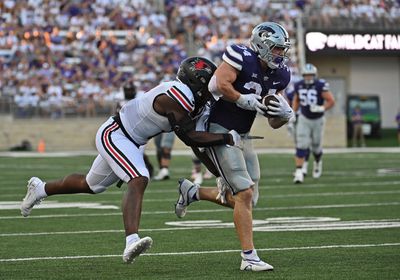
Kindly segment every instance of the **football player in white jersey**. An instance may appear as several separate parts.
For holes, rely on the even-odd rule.
[[[195,120],[202,112],[206,103],[211,97],[208,87],[208,83],[216,69],[214,63],[205,58],[199,57],[191,57],[184,60],[181,64],[177,74],[177,80],[162,83],[141,96],[126,103],[117,115],[109,118],[99,129],[96,136],[96,147],[99,153],[87,174],[71,174],[62,179],[47,183],[36,177],[32,177],[28,182],[26,195],[21,205],[21,214],[26,217],[30,215],[32,208],[48,196],[60,194],[85,193],[94,194],[101,193],[119,180],[126,182],[128,186],[122,204],[123,218],[126,236],[126,245],[123,255],[123,262],[132,263],[135,258],[152,246],[152,241],[150,237],[139,238],[138,233],[144,192],[149,180],[149,173],[143,158],[144,148],[149,139],[162,132],[173,131],[186,145],[204,147],[216,145],[238,145],[238,134],[234,130],[227,133],[219,133],[199,132],[195,130]]]

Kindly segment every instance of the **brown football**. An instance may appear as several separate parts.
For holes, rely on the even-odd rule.
[[[274,95],[270,94],[271,95],[267,95],[263,97],[261,103],[266,106],[268,106],[270,101],[272,100],[275,101],[279,102],[278,101],[278,100]],[[270,118],[275,117],[270,115],[265,111],[264,115],[265,117]]]

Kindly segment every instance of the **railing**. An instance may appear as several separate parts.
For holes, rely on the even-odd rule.
[[[98,102],[86,101],[70,103],[62,102],[57,105],[44,105],[39,102],[36,106],[28,104],[23,106],[19,106],[16,104],[11,96],[0,97],[0,114],[5,115],[9,115],[16,119],[37,118],[59,119],[63,118],[86,117],[92,117],[109,116],[114,114],[118,106],[117,102],[104,102],[102,103]]]

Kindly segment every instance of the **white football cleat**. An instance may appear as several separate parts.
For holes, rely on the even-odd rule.
[[[302,172],[304,177],[306,177],[308,173],[308,162],[306,161],[305,160],[302,166]]]
[[[132,243],[126,247],[123,253],[123,261],[126,263],[132,263],[135,259],[137,257],[148,249],[151,248],[153,242],[152,238],[148,237],[144,237],[135,242]]]
[[[303,183],[304,179],[304,176],[301,168],[297,168],[295,172],[293,182],[297,184]]]
[[[245,259],[242,255],[241,267],[240,265],[240,270],[245,271],[264,271],[273,270],[273,266],[272,266],[258,258],[259,259],[254,260],[250,259]]]
[[[179,191],[179,197],[176,204],[175,205],[175,212],[177,216],[177,217],[181,218],[185,216],[188,205],[193,202],[196,201],[193,197],[197,191],[199,187],[199,185],[195,184],[190,181],[186,179],[180,179],[179,182],[178,193]]]
[[[318,162],[314,161],[313,166],[313,178],[317,178],[321,177],[322,173],[322,160],[321,160]]]
[[[161,168],[158,173],[153,179],[153,180],[158,181],[162,180],[166,180],[170,178],[169,173],[169,172],[168,168],[164,168],[166,167],[162,168]]]
[[[20,206],[21,214],[25,217],[29,216],[31,212],[34,205],[38,205],[43,201],[44,197],[39,197],[37,193],[38,193],[37,189],[46,183],[42,181],[42,180],[36,177],[32,177],[28,182],[27,187],[27,192]]]

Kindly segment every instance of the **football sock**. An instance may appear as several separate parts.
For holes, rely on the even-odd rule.
[[[192,188],[189,192],[189,196],[191,197],[193,201],[197,201],[200,200],[199,193],[199,189],[197,186],[196,188]]]
[[[126,237],[126,247],[130,244],[140,239],[139,235],[136,232],[135,234],[131,234],[127,236]]]
[[[41,198],[46,198],[48,196],[46,192],[45,191],[45,185],[46,183],[39,185],[36,189],[35,191],[37,196]]]
[[[318,163],[321,159],[322,155],[322,152],[318,154],[314,154],[315,161]]]
[[[251,250],[244,250],[242,251],[244,256],[245,256],[246,259],[259,260],[259,258],[255,249]]]

